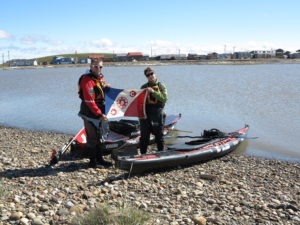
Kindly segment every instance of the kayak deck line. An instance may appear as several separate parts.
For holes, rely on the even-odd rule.
[[[145,154],[139,155],[133,155],[121,156],[117,157],[116,164],[117,168],[125,170],[129,170],[133,173],[142,173],[149,170],[162,168],[174,166],[184,165],[203,161],[225,155],[234,150],[240,143],[244,141],[246,136],[249,129],[249,125],[245,125],[245,127],[239,130],[227,134],[222,132],[218,133],[221,135],[224,134],[223,137],[212,137],[210,141],[196,145],[188,145],[186,141],[184,144],[178,144],[168,148],[167,150],[158,152],[153,152]]]

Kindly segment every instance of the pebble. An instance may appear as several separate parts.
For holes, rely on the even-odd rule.
[[[27,216],[27,218],[31,219],[31,220],[35,218],[36,217],[34,213],[28,213]]]
[[[68,201],[65,205],[66,208],[71,208],[75,205],[70,201]]]
[[[23,216],[23,213],[21,212],[15,212],[11,214],[9,218],[11,220],[15,220],[13,221],[18,220]]]
[[[207,219],[201,216],[194,216],[192,220],[193,220],[196,225],[206,225],[207,221]]]
[[[29,219],[25,218],[21,218],[20,220],[20,224],[23,225],[28,225],[29,223]]]
[[[74,206],[70,208],[70,213],[74,213],[79,215],[83,213],[84,211],[82,207],[80,206]]]
[[[39,211],[40,210],[42,212],[48,211],[49,210],[49,206],[44,204],[40,207]]]
[[[44,225],[44,224],[41,219],[37,218],[35,218],[34,220],[33,218],[32,225]]]

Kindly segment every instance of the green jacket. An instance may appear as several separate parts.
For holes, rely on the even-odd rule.
[[[167,90],[166,86],[157,80],[154,82],[148,82],[141,86],[141,89],[146,89],[144,88],[158,86],[159,90],[159,91],[154,90],[154,93],[151,93],[151,97],[155,98],[156,99],[161,103],[162,103],[164,106],[168,99]]]

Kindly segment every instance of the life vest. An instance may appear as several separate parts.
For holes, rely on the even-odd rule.
[[[146,104],[158,104],[162,105],[162,103],[155,98],[151,92],[150,94],[148,94],[146,102]],[[151,87],[153,90],[159,92],[157,93],[161,93],[160,88],[160,82],[159,82],[153,86],[148,84],[148,87]]]
[[[103,81],[96,77],[89,74],[84,74],[79,78],[78,83],[78,94],[79,98],[83,100],[83,96],[82,89],[80,85],[81,81],[84,78],[82,77],[88,76],[94,81],[96,85],[93,88],[93,96],[95,101],[99,100],[103,100],[104,98],[104,87],[105,85]]]

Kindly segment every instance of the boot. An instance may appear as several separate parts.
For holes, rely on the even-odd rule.
[[[106,168],[110,167],[114,164],[110,163],[112,162],[106,161],[102,158],[103,159],[97,159],[97,163],[100,165],[105,167]]]
[[[164,151],[165,149],[164,141],[157,141],[157,151]]]
[[[141,149],[140,147],[140,154],[146,154],[147,153],[147,149]]]
[[[146,154],[147,152],[148,144],[141,141],[140,140],[140,145],[139,146],[140,150],[140,154]]]
[[[103,156],[101,152],[100,155],[99,153],[96,159],[97,164],[101,165],[107,168],[107,167],[111,167],[112,165],[112,163],[108,161],[105,161],[103,158]]]
[[[88,150],[89,157],[90,161],[89,160],[88,167],[91,168],[104,168],[104,166],[101,166],[97,165],[97,158],[96,160],[97,153],[96,149],[90,148],[86,149]]]

